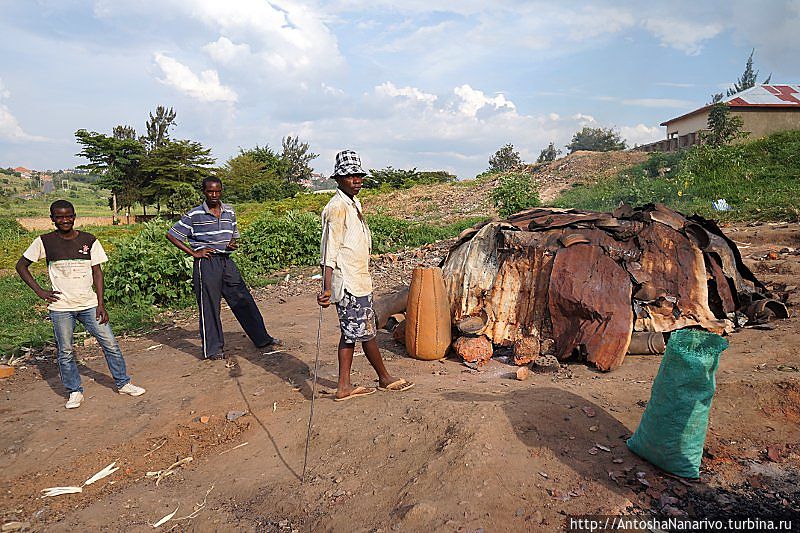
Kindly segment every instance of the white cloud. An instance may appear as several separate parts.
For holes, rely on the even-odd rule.
[[[391,82],[386,81],[382,84],[375,87],[376,94],[392,97],[403,97],[430,105],[434,103],[437,99],[436,95],[424,92],[417,88],[413,87],[406,87],[398,88]]]
[[[702,42],[717,36],[723,29],[723,25],[719,23],[704,23],[659,16],[645,19],[643,23],[644,27],[660,39],[662,46],[677,49],[689,55],[698,55],[702,49]]]
[[[247,52],[251,61],[249,65],[266,69],[273,75],[276,69],[283,74],[307,81],[308,77],[331,71],[343,62],[335,35],[319,16],[319,12],[313,5],[288,2],[278,5],[262,0],[169,0],[189,16],[223,35],[217,43],[225,38],[223,56],[232,51],[228,43],[238,42],[236,52]]]
[[[627,141],[628,146],[633,146],[637,144],[644,144],[665,138],[665,131],[661,128],[657,126],[647,126],[641,123],[634,126],[624,126],[619,129],[621,137]]]
[[[467,84],[454,88],[454,93],[462,100],[458,107],[460,113],[466,116],[475,117],[478,111],[487,106],[492,107],[497,110],[504,108],[513,111],[517,108],[514,103],[506,99],[504,95],[500,94],[494,97],[487,97],[482,91],[474,89]]]
[[[549,115],[550,120],[555,121],[559,120],[560,117],[558,113],[552,112]]]
[[[586,114],[580,113],[578,113],[574,115],[573,114],[572,118],[582,124],[597,122],[593,116]]]
[[[203,70],[199,76],[193,73],[189,67],[161,53],[156,53],[153,58],[165,77],[160,81],[195,99],[206,102],[235,102],[238,98],[234,90],[220,83],[218,73],[214,70]]]
[[[20,125],[18,120],[3,102],[4,99],[8,99],[12,96],[10,92],[6,87],[1,77],[0,80],[0,140],[4,140],[14,142],[38,142],[48,140],[44,137],[27,134]]]
[[[222,36],[217,41],[206,44],[203,48],[210,56],[215,61],[224,64],[233,64],[242,59],[251,55],[251,50],[249,44],[236,44],[226,37]]]

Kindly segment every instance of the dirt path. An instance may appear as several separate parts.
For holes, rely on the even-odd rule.
[[[685,484],[661,474],[628,451],[624,441],[638,425],[660,357],[628,357],[620,370],[603,375],[577,363],[563,367],[557,374],[533,375],[524,382],[512,378],[513,367],[494,360],[478,373],[452,359],[428,363],[412,360],[383,332],[380,342],[391,372],[418,382],[408,393],[380,393],[340,404],[331,400],[336,378],[335,346],[338,336],[334,311],[325,312],[319,397],[309,459],[309,484],[299,485],[310,396],[309,366],[313,365],[318,308],[313,303],[314,284],[301,281],[259,292],[259,302],[271,332],[287,340],[285,352],[263,355],[249,343],[227,309],[224,314],[228,353],[235,356],[237,365],[200,360],[195,319],[121,343],[134,381],[149,389],[140,399],[116,395],[97,346],[80,348],[86,400],[81,409],[65,411],[57,370],[50,357],[38,360],[2,383],[0,466],[2,521],[28,521],[36,530],[152,530],[151,524],[179,507],[175,519],[160,529],[248,531],[386,531],[390,530],[493,531],[551,531],[562,527],[565,514],[652,512],[696,516],[729,512],[798,512],[798,466],[800,459],[800,374],[790,368],[800,368],[800,323],[796,290],[788,292],[792,317],[765,330],[746,329],[732,335],[721,361],[701,484]],[[747,261],[778,294],[800,273],[800,257],[779,250],[800,245],[797,225],[781,227],[734,228],[730,235],[745,246],[742,254],[758,258],[774,250],[779,258]],[[442,248],[432,247],[418,257],[376,263],[382,288],[408,275],[412,262],[434,262]],[[40,500],[41,488],[79,484],[114,460],[121,470],[77,494]],[[354,382],[369,385],[375,379],[363,355],[354,362]],[[161,470],[188,456],[193,459],[157,484],[146,472]],[[229,422],[225,416],[235,411],[247,413]],[[190,520],[189,516],[206,496],[204,507]]]

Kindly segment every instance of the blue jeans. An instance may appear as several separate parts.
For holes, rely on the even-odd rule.
[[[83,324],[87,332],[96,338],[104,353],[106,361],[117,388],[121,388],[130,381],[122,354],[109,323],[100,324],[96,317],[96,307],[80,311],[49,311],[50,317],[53,324],[54,334],[57,347],[57,359],[61,380],[69,394],[76,391],[83,392],[81,381],[73,350],[73,337],[76,320]]]

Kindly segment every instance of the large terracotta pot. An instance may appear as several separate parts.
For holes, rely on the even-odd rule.
[[[408,300],[406,312],[406,348],[410,356],[422,360],[436,360],[444,357],[451,343],[451,328],[450,305],[441,269],[437,267],[429,268],[418,267],[414,269],[408,295]]]

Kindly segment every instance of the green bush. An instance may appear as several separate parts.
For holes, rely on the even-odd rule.
[[[498,212],[503,218],[522,210],[540,205],[540,200],[538,186],[531,180],[528,174],[511,172],[500,176],[497,184],[492,193],[492,200]]]
[[[4,242],[7,241],[17,240],[28,235],[28,231],[18,223],[15,218],[9,217],[0,217],[0,241]]]
[[[312,265],[318,263],[321,237],[321,224],[319,215],[307,212],[291,211],[281,215],[268,212],[262,214],[246,227],[242,233],[236,257],[237,264],[247,280],[252,283],[258,277],[289,266],[297,266]]]
[[[467,219],[451,224],[442,226],[413,222],[382,215],[372,215],[367,217],[372,236],[373,253],[380,254],[394,251],[404,248],[412,248],[456,236],[464,229],[483,219]]]
[[[800,220],[800,209],[796,206],[800,193],[800,131],[788,131],[750,142],[715,147],[703,145],[670,154],[656,153],[643,163],[622,171],[615,177],[590,185],[577,186],[561,195],[555,203],[559,206],[604,211],[614,210],[622,201],[631,205],[660,202],[681,211],[728,220]],[[722,197],[734,208],[730,211],[718,212],[713,210],[711,202]]]
[[[114,240],[115,250],[105,271],[105,296],[108,301],[136,305],[152,305],[171,306],[188,304],[192,297],[191,272],[193,259],[169,243],[164,236],[172,223],[159,220],[145,223],[144,228],[140,233],[128,239]]]

